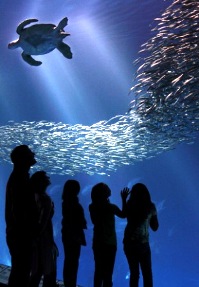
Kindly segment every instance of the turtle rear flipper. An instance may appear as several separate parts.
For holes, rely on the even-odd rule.
[[[16,32],[19,34],[21,34],[21,33],[26,25],[27,25],[34,22],[38,22],[38,19],[26,19],[28,20],[24,20],[23,22],[18,25]]]
[[[21,53],[23,54],[21,54],[24,61],[33,66],[38,66],[42,64],[42,62],[41,61],[37,61],[34,59],[29,55],[23,52]]]
[[[63,56],[69,59],[72,59],[72,53],[70,47],[66,44],[62,42],[61,42],[57,45],[57,49],[63,54]]]

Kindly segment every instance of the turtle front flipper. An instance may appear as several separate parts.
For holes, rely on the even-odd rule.
[[[42,64],[42,62],[41,61],[37,61],[34,59],[29,55],[23,52],[21,53],[23,54],[21,54],[24,61],[33,66],[38,66]]]
[[[68,22],[68,18],[66,17],[61,20],[56,28],[56,30],[62,30],[66,25],[67,27]]]
[[[20,35],[20,34],[23,30],[25,26],[33,22],[38,22],[38,19],[26,19],[28,20],[24,20],[23,22],[18,25],[16,32]]]
[[[73,58],[72,57],[72,53],[70,47],[66,44],[62,42],[57,45],[57,49],[63,54],[63,56],[69,59]]]

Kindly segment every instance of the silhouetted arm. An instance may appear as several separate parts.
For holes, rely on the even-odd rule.
[[[129,189],[128,188],[124,188],[121,192],[122,204],[122,210],[118,207],[115,205],[114,206],[114,214],[119,217],[121,218],[125,218],[126,216],[126,200],[129,193]]]
[[[129,188],[125,187],[127,188],[124,188],[121,192],[122,204],[122,208],[123,218],[125,218],[127,216],[126,211],[126,204],[127,198],[130,192]]]
[[[90,204],[89,207],[90,217],[93,224],[96,224],[99,220],[99,216],[92,204]]]
[[[153,212],[152,216],[150,220],[150,226],[153,231],[157,231],[159,227],[159,224],[157,215],[157,211],[155,206],[153,203]]]
[[[83,207],[79,204],[78,205],[78,216],[79,214],[78,218],[79,217],[78,221],[80,222],[78,222],[80,226],[84,229],[87,229],[87,221],[86,221]]]
[[[40,232],[42,233],[45,229],[49,221],[50,220],[51,220],[53,208],[53,204],[50,198],[46,196],[45,199],[44,201],[43,199],[43,204],[41,213],[40,218]]]

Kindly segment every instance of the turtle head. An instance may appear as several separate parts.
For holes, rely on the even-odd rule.
[[[64,31],[61,31],[59,35],[60,38],[60,35],[63,39],[68,36],[70,36],[70,34]]]

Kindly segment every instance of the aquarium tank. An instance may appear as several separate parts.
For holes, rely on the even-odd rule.
[[[199,287],[198,267],[199,245],[199,183],[198,179],[199,169],[199,134],[199,49],[199,3],[193,0],[123,0],[108,1],[102,0],[79,0],[75,1],[63,0],[25,0],[2,0],[0,4],[1,18],[0,33],[1,37],[0,50],[1,57],[0,72],[0,186],[1,194],[0,237],[1,241],[0,264],[11,266],[9,250],[6,243],[4,214],[6,184],[12,169],[9,152],[17,145],[26,144],[34,151],[37,163],[30,171],[31,174],[39,170],[45,170],[50,178],[51,184],[47,190],[55,205],[53,220],[54,237],[59,250],[59,256],[57,262],[57,279],[62,281],[64,254],[61,237],[61,210],[63,185],[69,179],[78,180],[81,186],[79,200],[84,209],[87,225],[85,232],[87,245],[82,247],[79,265],[77,282],[79,286],[93,287],[94,261],[92,249],[93,226],[91,221],[88,207],[91,201],[91,188],[100,181],[106,183],[111,189],[110,201],[121,208],[122,204],[120,193],[124,187],[130,188],[135,184],[140,182],[146,185],[157,208],[159,223],[159,228],[157,232],[150,231],[150,240],[154,286],[167,287]],[[122,242],[127,219],[116,218],[117,250],[113,276],[113,287],[129,286],[129,270]],[[35,43],[31,36],[34,30],[23,31],[36,24],[53,24],[56,28],[64,17],[68,20],[58,33],[67,33],[61,42],[68,45],[58,49],[53,41],[48,40],[46,45]],[[38,52],[24,44],[26,37],[31,37],[33,46],[38,48]],[[142,286],[142,276],[140,276],[140,286]],[[27,19],[34,19],[21,24]],[[24,51],[29,49],[28,56]]]

